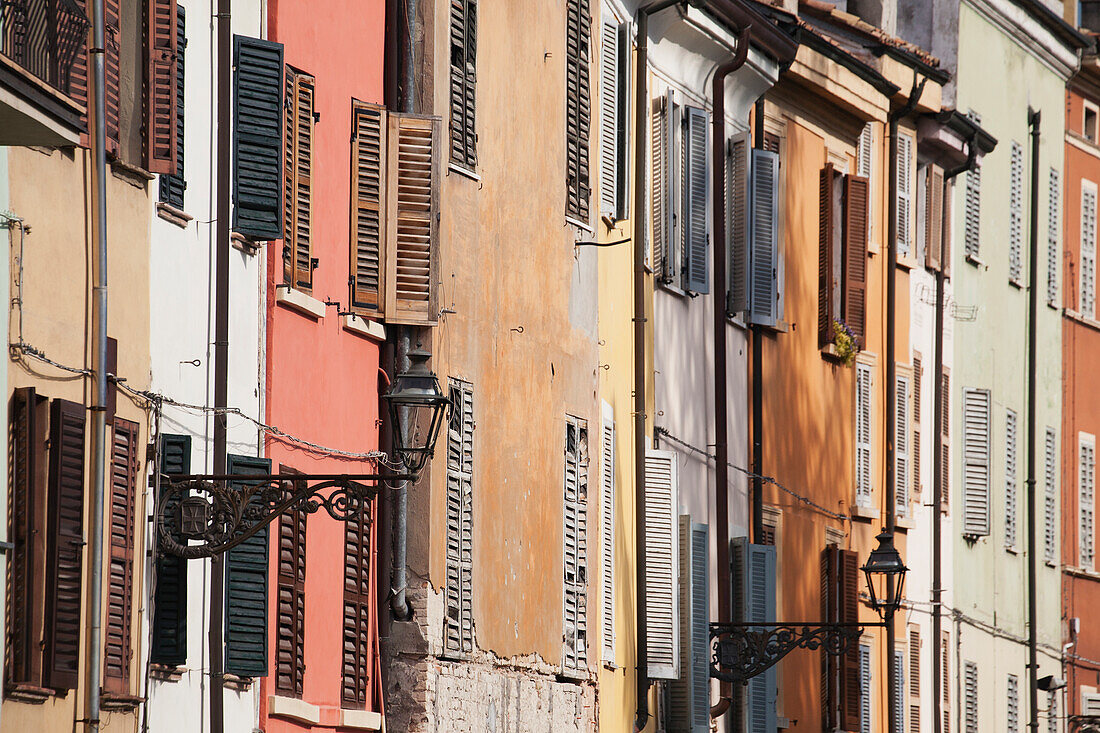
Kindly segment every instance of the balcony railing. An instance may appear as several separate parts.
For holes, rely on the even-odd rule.
[[[83,9],[73,0],[0,0],[0,52],[34,76],[67,95],[82,91],[86,83],[82,80],[77,83],[82,89],[74,89],[72,71],[76,60],[85,43],[89,23]]]

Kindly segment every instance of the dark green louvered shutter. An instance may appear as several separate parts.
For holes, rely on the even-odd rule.
[[[156,556],[156,583],[154,593],[153,626],[153,638],[150,658],[153,663],[174,666],[186,664],[187,598],[187,562],[182,558],[159,550]],[[161,438],[160,471],[167,476],[190,474],[191,468],[191,436],[186,435],[164,434]],[[179,503],[177,497],[167,509],[168,514],[173,512]],[[163,491],[158,503],[163,500]],[[182,541],[178,535],[175,540]]]
[[[174,174],[161,174],[159,182],[159,200],[179,210],[183,211],[186,185],[184,170],[184,116],[185,52],[186,44],[185,21],[185,10],[183,6],[177,6],[176,23],[175,31],[177,36],[175,61],[176,65],[175,93],[176,101],[175,119],[176,133],[176,165]]]
[[[256,240],[282,239],[281,173],[282,161],[283,44],[235,35],[234,64],[234,119],[233,142],[234,175],[232,187],[233,205],[233,229],[239,233]]]
[[[225,630],[225,671],[239,676],[250,677],[266,676],[268,671],[267,654],[268,542],[269,530],[267,526],[229,551],[227,562],[226,621]],[[264,458],[231,455],[227,456],[227,474],[270,475],[272,461]]]

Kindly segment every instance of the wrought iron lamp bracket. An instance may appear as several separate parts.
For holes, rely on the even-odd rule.
[[[281,514],[293,510],[315,513],[323,509],[337,521],[346,521],[366,509],[377,494],[382,481],[416,480],[414,475],[404,473],[336,474],[294,474],[161,475],[159,496],[155,516],[160,549],[166,553],[188,559],[209,557],[226,552],[253,536]]]
[[[864,628],[885,626],[884,623],[834,624],[804,623],[711,623],[710,628],[711,649],[710,676],[726,682],[747,684],[750,679],[766,671],[795,649],[823,650],[833,656],[845,655],[858,640]]]

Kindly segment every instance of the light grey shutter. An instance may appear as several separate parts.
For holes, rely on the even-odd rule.
[[[910,432],[911,427],[910,408],[910,379],[902,375],[896,375],[895,416],[896,421],[895,440],[895,456],[896,466],[894,475],[896,508],[898,515],[904,517],[909,514],[909,483],[911,479]]]
[[[871,440],[872,420],[872,372],[870,364],[857,363],[856,368],[856,468],[856,503],[860,506],[870,506],[872,495],[872,444]]]
[[[871,697],[871,650],[868,645],[860,644],[859,649],[860,679],[860,700],[861,704],[860,721],[860,733],[872,733]]]
[[[653,679],[676,679],[678,675],[679,635],[677,581],[678,562],[676,521],[677,491],[676,453],[650,449],[645,454],[645,494],[644,517],[646,547],[644,591],[646,595],[646,618],[648,676]]]
[[[618,23],[606,3],[602,6],[600,66],[600,214],[617,220],[619,190],[618,179],[620,147],[619,142],[619,42]]]
[[[563,523],[564,587],[563,670],[582,674],[587,668],[587,556],[586,552],[587,534],[587,504],[588,442],[587,429],[582,421],[567,416],[565,438]]]
[[[447,479],[446,574],[444,636],[444,648],[449,653],[463,655],[473,652],[474,636],[472,613],[472,504],[473,442],[474,424],[472,384],[451,378],[449,385],[453,407],[448,427],[447,444]]]
[[[756,325],[777,326],[782,283],[779,279],[780,259],[778,248],[778,202],[779,158],[777,154],[769,151],[754,149],[752,153],[751,180],[751,247],[749,269],[750,282],[749,293],[749,320]]]
[[[1056,549],[1056,524],[1057,476],[1057,438],[1054,428],[1047,427],[1045,441],[1045,477],[1044,496],[1045,500],[1044,531],[1044,557],[1046,562],[1053,565],[1055,561]]]
[[[963,417],[964,423],[963,458],[964,505],[963,536],[983,536],[989,534],[990,431],[990,394],[987,389],[964,389]]]
[[[978,669],[976,663],[965,660],[964,664],[963,707],[963,721],[964,733],[978,733]]]
[[[897,140],[897,186],[896,190],[897,206],[897,251],[899,256],[908,256],[911,250],[912,230],[912,184],[913,138],[905,134],[899,134]]]
[[[1023,187],[1023,149],[1019,143],[1012,141],[1011,148],[1010,178],[1009,233],[1009,279],[1014,282],[1020,282],[1022,271],[1022,223],[1023,213],[1022,209]]]
[[[966,173],[966,178],[964,224],[964,240],[966,253],[969,257],[978,258],[980,251],[980,211],[981,189],[981,163]]]
[[[858,141],[857,160],[857,174],[861,177],[871,179],[873,168],[873,152],[874,140],[873,127],[871,123],[866,123],[861,133]]]
[[[1078,540],[1079,550],[1078,566],[1090,570],[1094,568],[1094,538],[1095,528],[1094,524],[1095,502],[1095,439],[1090,436],[1081,435],[1079,439],[1078,490],[1078,512],[1079,520],[1078,529],[1079,535]]]
[[[1080,280],[1080,292],[1078,308],[1082,315],[1088,318],[1095,318],[1096,276],[1097,200],[1097,191],[1095,186],[1083,182],[1081,207]]]
[[[905,661],[904,652],[895,651],[893,660],[895,683],[892,693],[891,712],[896,722],[896,730],[900,733],[905,733],[906,726],[904,713],[905,705]]]
[[[1017,541],[1017,413],[1009,408],[1006,412],[1005,439],[1005,546],[1015,549]]]
[[[1007,733],[1018,733],[1019,729],[1019,706],[1018,677],[1010,673],[1007,677],[1006,700],[1006,711]]]
[[[1060,172],[1052,167],[1049,174],[1048,201],[1048,241],[1047,284],[1048,292],[1047,299],[1049,304],[1054,305],[1058,302],[1058,286],[1060,274],[1059,267],[1059,259],[1061,223],[1061,187]]]
[[[653,100],[653,112],[651,120],[651,221],[653,264],[654,272],[663,282],[670,282],[675,278],[677,271],[673,242],[675,234],[673,184],[675,178],[674,149],[674,107],[672,90],[668,90],[666,94]]]
[[[601,441],[600,527],[601,539],[600,553],[601,563],[601,654],[603,661],[613,665],[616,663],[615,646],[615,489],[615,426],[611,406],[605,401],[603,407]]]
[[[680,515],[679,520],[680,556],[680,677],[669,684],[669,733],[709,733],[709,637],[708,550],[707,525],[691,522],[691,515]]]
[[[747,546],[748,565],[746,574],[749,620],[763,623],[776,621],[776,547],[751,544]],[[748,733],[771,733],[777,729],[777,670],[774,666],[750,680],[748,687]]]
[[[752,150],[749,132],[740,132],[731,137],[727,145],[726,174],[727,189],[726,194],[726,213],[729,281],[727,295],[727,311],[731,314],[737,314],[748,310],[748,293],[750,246],[751,193],[750,188],[750,163]]]
[[[695,107],[686,107],[684,114],[682,197],[681,211],[683,220],[681,228],[685,278],[684,285],[687,290],[698,293],[709,293],[708,220],[709,157],[707,124],[708,113]]]
[[[1048,733],[1058,733],[1058,722],[1059,718],[1058,703],[1058,692],[1052,691],[1047,694],[1048,707],[1048,714],[1047,712],[1048,722],[1047,729]]]

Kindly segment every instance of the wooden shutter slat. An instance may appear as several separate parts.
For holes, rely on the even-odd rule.
[[[472,587],[473,517],[472,498],[474,421],[472,384],[452,378],[449,385],[453,408],[448,426],[447,445],[447,480],[446,577],[444,631],[445,650],[450,654],[463,655],[473,652]]]
[[[645,458],[645,502],[643,507],[646,544],[646,574],[644,591],[647,597],[646,611],[648,675],[655,679],[676,679],[678,675],[678,628],[676,526],[677,465],[675,452],[647,450]]]
[[[1062,199],[1061,184],[1061,175],[1058,169],[1051,167],[1049,173],[1048,200],[1048,242],[1047,265],[1047,299],[1049,304],[1056,305],[1058,301],[1058,285],[1061,274],[1059,266],[1059,257],[1061,234],[1061,203]]]
[[[351,246],[351,292],[353,308],[364,309],[367,315],[380,315],[385,301],[384,289],[385,251],[383,244],[386,231],[385,218],[386,212],[387,115],[384,107],[353,100],[353,106]],[[460,3],[464,0],[453,0]]]
[[[276,599],[277,603],[276,630],[276,691],[300,698],[303,693],[305,664],[304,659],[306,550],[307,513],[300,508],[284,512],[278,519],[277,571],[278,583]],[[280,465],[280,474],[297,473],[292,469]],[[301,488],[298,482],[292,482],[288,488],[289,493]]]
[[[655,274],[665,282],[669,282],[675,277],[677,267],[672,255],[674,230],[672,195],[672,170],[674,166],[672,154],[673,134],[673,111],[672,90],[653,100],[651,124],[651,168],[652,262]]]
[[[726,166],[726,213],[729,278],[727,301],[727,311],[731,314],[738,314],[749,309],[749,270],[751,239],[750,219],[751,215],[751,172],[750,168],[751,144],[749,132],[740,132],[731,137],[728,144]]]
[[[819,252],[818,267],[818,335],[819,345],[823,346],[833,340],[832,325],[835,315],[832,311],[832,269],[834,258],[834,227],[833,189],[834,169],[832,163],[827,163],[821,171],[819,177]]]
[[[1044,519],[1044,558],[1047,563],[1054,564],[1056,555],[1057,534],[1056,529],[1058,451],[1056,431],[1052,428],[1047,426],[1045,436],[1045,449],[1044,502],[1045,506]]]
[[[588,222],[590,193],[589,162],[590,84],[589,79],[589,43],[591,23],[588,0],[567,0],[566,65],[566,215],[583,222]]]
[[[600,26],[600,189],[599,197],[601,214],[616,220],[619,207],[619,192],[618,180],[620,147],[619,142],[619,59],[620,55],[618,24],[605,5]]]
[[[294,288],[307,293],[312,292],[312,194],[311,196],[314,78],[287,66],[285,70],[285,104],[286,114],[284,123],[283,202],[284,217],[283,248],[284,282]]]
[[[907,376],[897,375],[895,397],[895,418],[896,422],[895,439],[895,494],[896,508],[899,516],[909,516],[909,500],[910,464],[911,460],[910,431],[911,424],[909,398],[910,381]]]
[[[175,132],[175,164],[173,173],[160,175],[159,183],[159,200],[181,211],[185,208],[185,191],[186,187],[184,159],[185,155],[185,61],[186,37],[185,8],[177,3],[175,32],[176,36],[175,61],[175,114],[174,118]]]
[[[268,671],[267,612],[268,592],[268,550],[269,528],[265,527],[250,538],[228,551],[226,567],[225,671],[245,677],[265,677]],[[263,458],[235,455],[228,455],[226,471],[231,474],[265,476],[271,474],[271,460]]]
[[[964,474],[964,506],[963,531],[965,535],[980,536],[989,535],[990,435],[990,394],[988,390],[965,389],[963,404],[964,432],[963,440]]]
[[[462,166],[472,169],[476,166],[475,86],[476,76],[476,0],[451,0],[450,5],[450,116],[450,157],[452,161]]]
[[[865,344],[866,320],[866,267],[868,252],[869,179],[849,175],[845,177],[845,215],[844,236],[845,259],[844,284],[844,320],[855,336],[858,344],[861,348]]]
[[[107,588],[107,609],[105,622],[104,685],[107,690],[122,694],[130,694],[130,663],[132,656],[133,559],[136,488],[138,469],[139,428],[136,423],[116,418],[113,420],[110,464],[109,555],[109,570]]]
[[[685,265],[684,285],[687,290],[698,293],[709,293],[709,264],[708,205],[707,201],[709,181],[708,168],[709,163],[707,124],[708,116],[705,111],[694,107],[686,107],[684,114],[683,157],[684,162],[681,213],[683,224],[681,228],[683,260]]]
[[[1009,280],[1019,282],[1022,275],[1022,242],[1023,234],[1022,230],[1023,210],[1023,147],[1017,142],[1012,140],[1011,147],[1010,171],[1009,232]]]
[[[945,261],[943,230],[944,216],[944,199],[943,195],[944,179],[943,171],[939,166],[933,165],[928,168],[928,172],[925,179],[926,183],[925,198],[926,205],[925,214],[925,234],[926,264],[930,269],[938,271]]]
[[[1017,413],[1009,408],[1006,412],[1005,443],[1005,545],[1010,548],[1015,548],[1017,540],[1017,452],[1016,448],[1017,426]]]
[[[120,57],[122,48],[120,0],[104,0],[104,30],[105,52],[104,56],[106,139],[107,151],[117,155],[119,147],[121,97],[120,84]]]
[[[372,683],[371,672],[377,667],[374,657],[377,622],[373,612],[375,595],[373,585],[376,550],[376,540],[371,531],[375,504],[372,500],[345,522],[343,639],[341,701],[345,707],[360,709],[368,707],[378,683],[377,679]]]
[[[233,229],[241,234],[256,240],[275,240],[283,237],[283,221],[281,196],[283,157],[283,44],[235,35],[234,72],[234,129],[233,146],[234,174],[232,194],[233,202]]]
[[[774,327],[779,321],[779,307],[782,284],[779,277],[780,255],[778,248],[778,183],[779,161],[778,154],[762,150],[752,150],[751,181],[751,244],[749,270],[750,283],[748,289],[750,322],[757,324]]]
[[[186,664],[187,644],[187,561],[180,557],[159,551],[156,556],[156,569],[154,595],[152,647],[149,661],[170,666],[180,666]],[[190,474],[192,444],[190,435],[161,434],[160,471],[166,476]],[[178,505],[179,499],[174,497],[164,512],[170,515]],[[158,505],[164,501],[163,494],[158,499]],[[177,541],[181,540],[179,533],[175,532]]]
[[[616,467],[615,463],[616,437],[615,423],[610,405],[605,402],[603,408],[601,435],[600,474],[600,567],[601,657],[604,662],[614,665],[616,661],[615,626],[615,509]]]
[[[564,463],[563,542],[564,548],[564,580],[563,669],[572,672],[584,672],[587,667],[587,559],[586,551],[587,521],[588,438],[586,424],[574,418],[567,418]]]
[[[152,173],[171,174],[177,172],[177,78],[178,70],[177,57],[177,0],[147,0],[146,57],[146,116],[144,133],[146,168]]]
[[[896,236],[898,255],[904,257],[910,255],[912,236],[912,184],[913,138],[905,134],[899,134],[897,138],[897,187],[895,192],[897,203]]]

